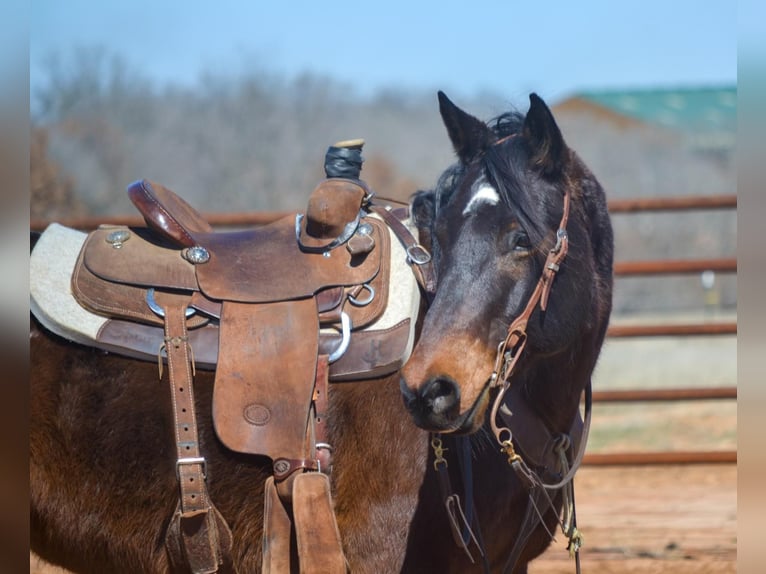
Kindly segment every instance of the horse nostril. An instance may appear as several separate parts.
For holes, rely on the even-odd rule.
[[[417,400],[417,394],[408,387],[404,378],[400,378],[400,389],[405,405],[410,409],[414,408],[414,405]]]
[[[438,415],[446,414],[456,408],[459,402],[460,396],[460,392],[457,383],[450,378],[446,377],[440,377],[432,380],[421,389],[421,398],[433,414]]]

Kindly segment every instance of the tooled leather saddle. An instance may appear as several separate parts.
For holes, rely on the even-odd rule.
[[[409,226],[407,208],[378,203],[357,172],[333,171],[326,166],[328,175],[311,194],[306,213],[287,216],[263,227],[231,232],[215,232],[202,215],[166,187],[144,179],[128,186],[128,195],[147,223],[146,229],[104,225],[88,235],[53,223],[39,239],[30,259],[32,310],[45,327],[71,340],[131,356],[158,361],[161,378],[166,364],[176,420],[177,473],[180,487],[179,503],[167,532],[166,543],[174,569],[195,572],[231,571],[231,532],[207,494],[204,455],[199,449],[193,403],[193,369],[215,369],[213,416],[216,433],[225,446],[237,452],[267,456],[273,461],[273,475],[266,483],[263,572],[290,571],[292,534],[296,540],[301,572],[345,572],[346,568],[332,505],[328,476],[331,466],[331,450],[324,425],[330,381],[379,377],[398,370],[410,353],[421,289],[433,289],[427,253],[420,247]],[[335,158],[362,150],[357,143],[330,147]]]

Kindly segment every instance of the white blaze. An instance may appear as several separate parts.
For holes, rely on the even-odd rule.
[[[499,203],[500,197],[496,189],[487,183],[483,183],[478,188],[466,206],[463,211],[463,215],[470,215],[481,203],[487,203],[491,205],[495,205]]]

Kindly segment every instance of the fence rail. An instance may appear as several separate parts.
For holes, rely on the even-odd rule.
[[[658,324],[636,325],[612,325],[608,328],[607,336],[614,338],[639,337],[663,337],[698,336],[737,335],[737,322],[722,322],[720,323],[685,324]]]
[[[590,453],[585,455],[583,463],[592,466],[622,466],[688,464],[737,464],[737,450],[720,451],[685,451]],[[644,212],[737,209],[737,199],[735,195],[720,195],[700,197],[650,198],[627,200],[614,200],[609,203],[609,209],[611,214],[630,214]],[[737,273],[737,258],[714,259],[643,261],[617,262],[614,269],[616,277],[688,274],[709,271],[728,273]],[[594,392],[594,401],[614,403],[658,401],[721,400],[737,400],[737,387],[720,387],[716,388],[700,388],[602,391]],[[624,337],[687,336],[710,335],[737,335],[737,324],[725,323],[686,325],[661,324],[649,325],[611,325],[607,335],[616,338]]]
[[[713,464],[737,464],[737,454],[736,450],[721,450],[717,451],[664,451],[587,453],[583,459],[583,464],[591,466],[627,466],[650,465]],[[737,398],[737,387],[727,387],[658,389],[593,391],[593,401],[603,403],[687,401],[710,400],[728,400]]]
[[[636,276],[701,273],[705,271],[711,271],[725,273],[737,273],[737,258],[716,258],[712,259],[672,260],[656,260],[615,262],[614,267],[614,276]]]
[[[737,452],[730,450],[725,451],[667,451],[620,453],[593,453],[585,454],[583,458],[583,464],[590,466],[623,466],[701,464],[737,464]]]
[[[613,200],[609,201],[608,206],[610,213],[614,214],[623,213],[631,213],[653,211],[680,211],[718,209],[737,209],[737,195],[712,195],[710,196],[698,196],[666,197]]]
[[[691,400],[721,400],[737,398],[737,388],[733,386],[728,387],[690,388],[626,390],[615,390],[593,391],[593,402],[645,402]]]
[[[202,214],[211,226],[224,228],[232,227],[265,225],[289,214],[289,212],[244,212],[240,213],[214,213]],[[140,215],[130,216],[92,216],[72,218],[64,218],[56,221],[60,224],[74,229],[87,230],[95,229],[100,225],[144,226],[145,222]],[[34,219],[29,222],[32,231],[43,231],[52,221],[44,219]]]
[[[611,214],[653,211],[677,211],[719,209],[737,209],[737,195],[715,195],[709,196],[665,197],[618,200],[612,200],[607,204]],[[231,227],[266,224],[288,214],[290,212],[243,212],[239,213],[212,213],[203,215],[213,227]],[[89,216],[91,217],[65,218],[58,221],[63,225],[77,229],[94,229],[101,224],[128,225],[136,226],[143,225],[143,219],[139,216]],[[30,228],[35,231],[42,231],[51,221],[36,219],[30,222]]]

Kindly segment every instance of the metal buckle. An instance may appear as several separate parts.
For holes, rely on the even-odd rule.
[[[436,435],[432,435],[431,444],[434,454],[435,459],[433,465],[435,470],[439,472],[439,467],[442,463],[446,469],[448,466],[448,461],[444,457],[444,452],[450,449],[443,447],[442,440],[438,434]]]
[[[418,265],[422,265],[427,263],[431,261],[431,255],[424,247],[419,244],[415,244],[407,247],[406,251],[407,255],[407,261]]]
[[[556,237],[556,243],[554,247],[551,251],[553,253],[559,253],[562,247],[563,242],[568,239],[568,234],[566,229],[561,228],[557,230]]]

